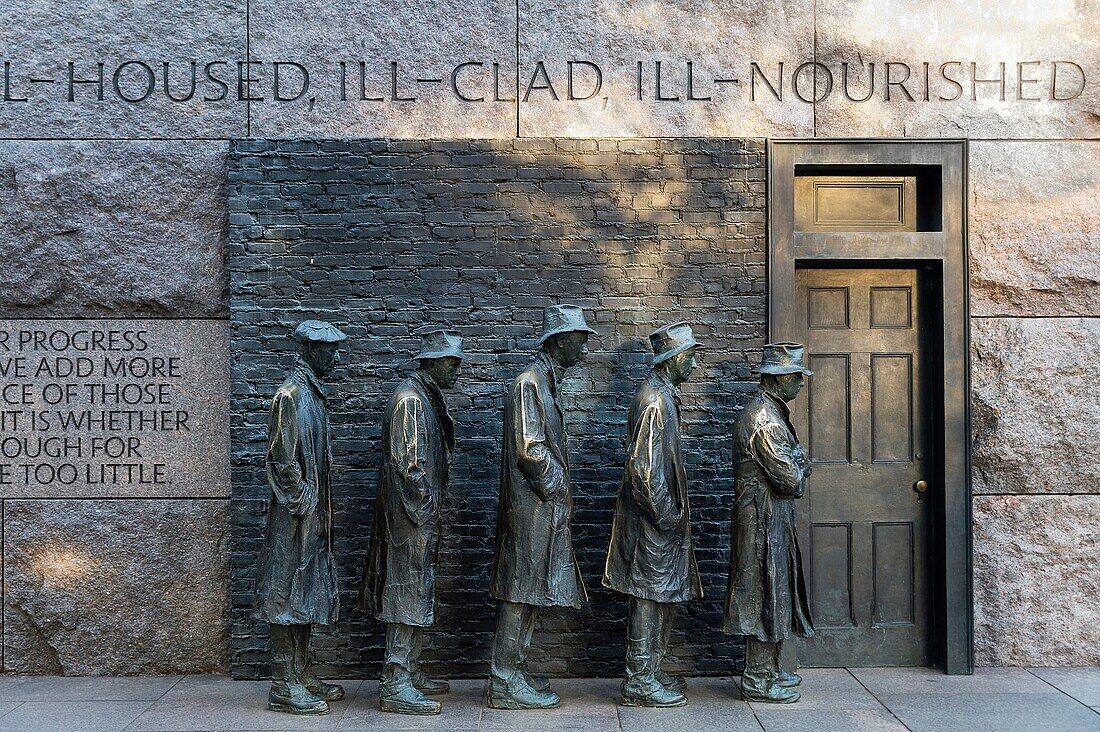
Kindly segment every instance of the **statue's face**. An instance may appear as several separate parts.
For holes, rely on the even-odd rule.
[[[686,381],[697,366],[696,353],[695,346],[668,359],[667,364],[667,372],[671,381],[678,385]]]
[[[800,372],[778,375],[774,376],[777,395],[785,401],[790,402],[798,395],[802,388],[805,381],[805,376]]]
[[[327,376],[340,361],[338,343],[313,343],[303,349],[303,357],[316,375],[320,377]]]
[[[554,342],[556,353],[556,359],[563,367],[567,368],[575,365],[581,361],[587,352],[586,345],[589,336],[588,332],[579,331],[557,335]]]
[[[461,366],[461,359],[456,357],[446,357],[437,359],[429,359],[422,362],[422,367],[439,387],[443,389],[450,389],[456,384]]]

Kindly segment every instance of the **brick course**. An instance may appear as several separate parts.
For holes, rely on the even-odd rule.
[[[235,140],[229,161],[229,248],[232,373],[232,450],[231,671],[242,678],[266,675],[266,628],[248,618],[268,492],[263,475],[266,410],[294,355],[286,333],[301,319],[316,317],[334,322],[351,337],[330,389],[336,460],[334,479],[335,541],[344,609],[337,628],[316,637],[317,660],[330,676],[378,675],[383,641],[382,626],[354,607],[371,525],[379,452],[380,420],[388,394],[405,375],[422,324],[451,325],[463,334],[468,355],[457,387],[447,395],[459,438],[444,512],[437,627],[426,634],[424,658],[434,674],[486,675],[494,612],[488,589],[496,521],[501,411],[506,386],[530,358],[545,304],[580,303],[600,335],[591,339],[589,359],[569,372],[563,386],[575,498],[574,545],[591,597],[582,612],[544,611],[532,646],[531,669],[561,676],[620,675],[625,644],[625,600],[600,585],[615,496],[622,476],[626,409],[647,368],[649,332],[662,323],[689,319],[703,344],[702,367],[684,387],[685,444],[697,549],[706,597],[679,610],[674,633],[674,666],[690,674],[728,674],[742,654],[741,641],[718,632],[726,589],[729,515],[732,493],[730,427],[755,383],[748,372],[765,338],[765,167],[763,139],[676,139],[346,140]]]

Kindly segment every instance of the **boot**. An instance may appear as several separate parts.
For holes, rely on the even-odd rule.
[[[428,677],[419,667],[412,675],[412,684],[415,689],[423,694],[432,696],[445,694],[450,691],[450,686],[448,682],[444,680],[435,680]]]
[[[318,697],[327,701],[336,701],[344,698],[344,689],[341,685],[327,683],[317,678],[312,671],[312,661],[309,650],[310,625],[303,626],[295,626],[295,661],[300,678],[303,684],[309,692]]]
[[[441,704],[437,701],[429,699],[413,686],[411,675],[408,670],[395,664],[388,664],[385,669],[380,684],[380,709],[385,712],[416,715],[438,715],[441,711]]]
[[[528,685],[538,692],[549,692],[551,687],[549,678],[542,675],[533,675],[527,670],[526,660],[520,666],[520,671]]]
[[[762,689],[754,688],[748,688],[743,682],[741,691],[741,695],[744,701],[784,704],[797,702],[800,698],[799,692],[783,687],[777,681],[773,681]]]
[[[687,685],[685,677],[670,674],[659,668],[655,673],[654,677],[659,684],[665,688],[676,692],[680,694],[685,694]]]
[[[777,682],[781,687],[788,688],[798,687],[802,682],[802,677],[796,673],[781,670],[778,676]]]
[[[752,636],[746,636],[746,665],[741,682],[741,695],[744,700],[769,703],[792,703],[800,700],[800,694],[792,689],[785,688],[779,684],[782,674],[780,667],[780,643],[761,641]]]
[[[329,706],[325,700],[314,695],[293,677],[293,664],[287,660],[272,660],[272,683],[269,695],[269,710],[300,715],[322,715],[330,713]]]
[[[626,663],[626,677],[621,686],[621,704],[625,706],[664,707],[678,707],[686,704],[686,698],[682,693],[665,687],[656,678],[660,656],[659,649],[665,608],[659,603],[639,598],[631,597],[628,608]]]
[[[687,685],[685,677],[669,674],[662,669],[662,665],[668,653],[670,641],[671,626],[674,612],[672,604],[660,604],[659,609],[660,613],[659,617],[661,625],[657,638],[655,653],[656,657],[654,678],[664,687],[682,694],[686,692]]]
[[[560,704],[560,697],[552,691],[541,692],[536,690],[527,682],[522,673],[517,673],[507,681],[495,676],[491,677],[487,693],[487,702],[489,707],[497,709],[519,710],[534,709],[548,709],[556,707]]]
[[[621,706],[636,706],[656,708],[664,708],[686,706],[687,700],[684,694],[665,687],[652,678],[648,684],[638,678],[623,680],[620,688],[621,694]]]

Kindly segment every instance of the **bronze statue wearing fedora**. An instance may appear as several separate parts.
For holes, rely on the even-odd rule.
[[[269,416],[266,473],[271,490],[264,544],[259,561],[253,617],[270,624],[272,684],[268,698],[271,710],[307,715],[327,714],[328,702],[344,697],[341,686],[320,681],[312,672],[309,641],[313,624],[332,625],[337,620],[339,609],[335,565],[332,552],[331,449],[327,398],[323,379],[339,361],[338,347],[347,337],[331,324],[311,320],[301,323],[292,334],[301,351],[295,369],[275,393]]]
[[[796,529],[795,499],[803,497],[811,470],[810,460],[798,442],[787,405],[801,390],[805,378],[813,373],[804,367],[804,346],[794,343],[766,344],[759,369],[761,387],[740,414],[734,426],[735,502],[731,525],[731,558],[723,632],[746,637],[746,666],[742,679],[742,697],[749,701],[780,703],[797,702],[801,695],[793,689],[801,683],[801,676],[781,669],[782,646],[793,636],[812,637],[813,630]]]
[[[703,597],[693,546],[686,474],[681,447],[680,386],[694,370],[697,343],[688,324],[678,323],[657,329],[650,337],[653,353],[650,373],[635,395],[628,415],[628,439],[624,475],[617,500],[603,582],[606,587],[628,595],[626,677],[621,686],[621,703],[626,706],[673,707],[686,705],[685,680],[662,671],[661,665],[667,653],[674,604]]]
[[[565,371],[582,360],[588,335],[595,332],[586,323],[580,306],[558,305],[545,308],[538,355],[510,386],[504,409],[503,441],[496,548],[490,594],[499,601],[487,697],[490,707],[505,709],[536,709],[556,707],[560,701],[546,678],[529,675],[525,664],[539,607],[554,606],[578,608],[587,597],[572,547],[571,520],[573,507],[567,450],[567,438],[558,388]]]
[[[373,530],[358,606],[386,624],[386,650],[379,689],[381,711],[422,715],[439,714],[442,705],[427,696],[448,693],[449,683],[428,678],[419,663],[424,628],[433,626],[436,601],[435,577],[441,533],[441,508],[448,479],[450,455],[454,447],[454,426],[441,391],[455,385],[463,356],[460,336],[440,328],[422,332],[417,368],[393,393],[384,412],[381,440],[381,457]]]

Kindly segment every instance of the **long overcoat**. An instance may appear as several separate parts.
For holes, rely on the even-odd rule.
[[[794,633],[803,637],[813,636],[813,629],[796,530],[795,500],[804,494],[810,462],[798,442],[787,405],[780,399],[761,389],[745,407],[734,426],[735,502],[731,525],[730,573],[723,630],[728,634],[751,635],[764,642],[779,642]]]
[[[702,597],[701,584],[693,547],[687,480],[682,454],[679,391],[661,372],[651,372],[634,397],[628,416],[628,441],[624,475],[617,500],[603,583],[607,587],[632,596],[663,603],[688,601]]]
[[[587,597],[572,547],[571,522],[573,507],[567,452],[567,437],[558,395],[559,368],[547,354],[541,352],[512,384],[505,403],[496,551],[490,591],[495,599],[538,606],[580,607]]]
[[[360,608],[385,622],[425,627],[433,625],[436,600],[435,579],[441,531],[441,508],[448,480],[450,454],[454,445],[454,427],[439,387],[421,372],[416,372],[398,386],[389,401],[383,419],[381,442],[382,451],[373,530],[359,601]]]
[[[305,363],[300,363],[275,394],[270,411],[266,460],[267,478],[272,492],[269,502],[265,540],[259,563],[253,617],[267,622],[286,625],[315,624],[330,625],[337,620],[339,608],[335,566],[332,550],[332,518],[330,473],[332,462],[328,409],[323,385]]]

